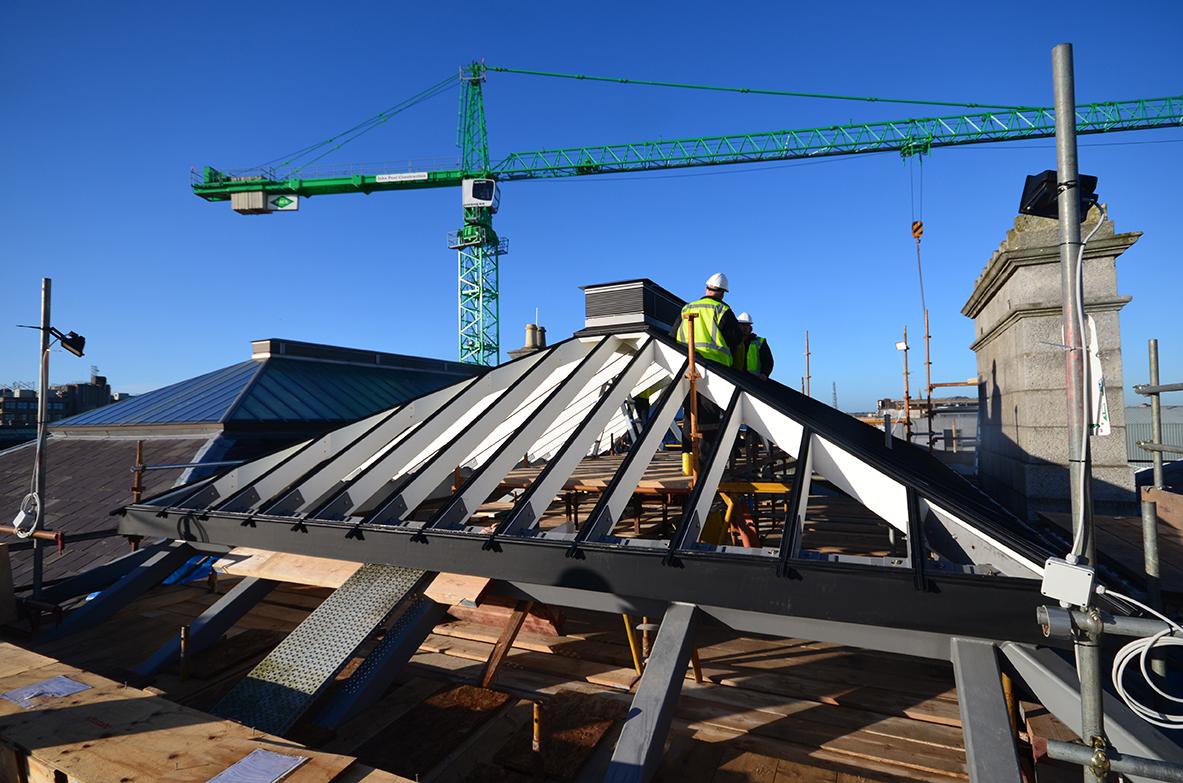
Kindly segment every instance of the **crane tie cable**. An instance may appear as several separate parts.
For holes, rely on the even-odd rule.
[[[457,76],[450,75],[410,97],[349,128],[321,141],[260,164],[252,169],[265,169],[273,165],[284,166],[292,165],[306,156],[340,140],[341,141],[317,156],[303,162],[293,170],[284,173],[283,178],[289,178],[315,162],[391,119],[398,114],[446,91],[457,83]]]
[[[1028,111],[1045,107],[1005,105],[965,102],[849,95],[712,85],[585,75],[493,66],[486,66],[486,71],[577,80],[697,90],[792,97],[879,103],[909,104],[966,108]]]

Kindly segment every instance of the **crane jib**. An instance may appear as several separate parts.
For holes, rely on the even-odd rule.
[[[805,129],[514,152],[490,166],[489,176],[502,181],[645,171],[663,169],[760,162],[891,151],[912,154],[923,153],[933,147],[1001,142],[1055,136],[1054,114],[1050,108],[1041,108],[869,123],[860,123]],[[207,168],[207,175],[192,185],[196,194],[209,200],[226,200],[235,192],[259,191],[307,196],[460,186],[465,176],[461,169],[291,179],[237,178]],[[1183,126],[1183,95],[1162,98],[1086,104],[1077,107],[1078,134],[1089,134],[1166,128]]]

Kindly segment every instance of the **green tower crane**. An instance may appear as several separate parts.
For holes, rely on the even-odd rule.
[[[593,77],[489,67],[475,62],[461,70],[458,143],[461,153],[459,168],[422,171],[379,172],[300,178],[300,168],[283,174],[267,169],[232,175],[207,166],[192,184],[195,194],[209,201],[230,201],[234,210],[245,215],[297,210],[300,197],[446,187],[461,187],[463,224],[449,236],[449,246],[458,252],[459,360],[484,365],[496,364],[499,357],[499,258],[508,251],[508,241],[495,233],[492,219],[499,206],[499,182],[774,161],[893,151],[905,156],[924,154],[936,147],[1054,137],[1055,117],[1051,107],[991,106],[952,102],[896,100],[892,102],[969,107],[981,110],[957,115],[825,126],[814,128],[547,149],[511,153],[494,164],[490,159],[482,87],[489,71],[584,79]],[[1183,94],[1159,98],[1090,103],[1077,106],[1077,134],[1183,127]],[[600,78],[604,81],[672,87],[887,102],[883,99]],[[454,76],[373,119],[379,123],[455,81]],[[342,134],[305,150],[315,149],[341,138]]]

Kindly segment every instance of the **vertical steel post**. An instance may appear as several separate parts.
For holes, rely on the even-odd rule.
[[[925,370],[926,382],[926,395],[928,438],[928,448],[931,453],[934,446],[934,420],[932,398],[933,385],[931,379],[931,356],[929,314],[926,307],[924,313]]]
[[[910,412],[910,391],[908,359],[909,346],[907,336],[907,328],[905,323],[903,331],[903,343],[904,369],[903,373],[904,377],[904,415],[905,438],[910,444],[912,435]]]
[[[1156,393],[1150,396],[1151,405],[1152,433],[1153,443],[1163,444],[1160,394]],[[1158,343],[1157,339],[1149,339],[1149,363],[1150,375],[1149,384],[1153,386],[1160,385],[1159,360]],[[1152,451],[1153,467],[1153,479],[1155,488],[1162,489],[1165,485],[1163,471],[1163,457],[1162,452]]]
[[[1052,54],[1056,135],[1057,168],[1063,326],[1066,349],[1066,389],[1068,421],[1069,475],[1074,539],[1080,541],[1088,564],[1096,560],[1088,486],[1090,479],[1086,409],[1086,360],[1082,330],[1084,299],[1079,267],[1083,260],[1081,251],[1073,53],[1072,45],[1066,43],[1055,46]],[[1105,747],[1101,684],[1100,648],[1097,635],[1081,634],[1076,640],[1076,658],[1081,691],[1082,738],[1087,745]],[[1085,767],[1084,781],[1102,781],[1106,778],[1099,769]]]
[[[1157,502],[1144,499],[1141,504],[1141,511],[1143,534],[1144,566],[1149,604],[1154,609],[1163,611],[1159,562],[1157,520]],[[1163,444],[1160,398],[1160,393],[1150,394],[1152,427],[1151,438],[1154,443]],[[1148,343],[1149,365],[1149,385],[1156,386],[1160,385],[1159,356],[1157,339],[1150,339]],[[1157,490],[1164,487],[1162,452],[1153,451],[1153,485]],[[1166,660],[1160,655],[1154,655],[1150,663],[1151,669],[1159,678],[1166,678]]]
[[[692,482],[697,482],[701,445],[701,437],[698,427],[698,410],[697,387],[698,374],[696,364],[695,319],[699,316],[695,313],[688,313],[685,317],[687,324],[688,377],[689,385],[689,436],[691,440],[691,457],[689,474],[692,478]]]
[[[1157,503],[1143,498],[1141,505],[1144,557],[1144,568],[1150,605],[1161,612],[1162,606],[1159,564],[1157,526]],[[1160,394],[1150,394],[1152,428],[1151,439],[1156,444],[1163,443],[1160,400]],[[1160,385],[1158,344],[1157,339],[1150,339],[1148,343],[1149,365],[1149,385],[1154,386]],[[1153,486],[1157,489],[1163,488],[1163,458],[1161,452],[1152,451],[1153,467]]]
[[[803,393],[807,396],[811,396],[811,387],[810,358],[811,354],[809,344],[809,331],[805,329],[805,372],[803,389]]]
[[[34,529],[41,529],[45,524],[46,486],[47,430],[49,355],[51,332],[51,298],[52,280],[47,277],[42,279],[38,403],[38,421],[35,472],[35,491],[37,498],[37,513]],[[39,599],[41,595],[43,572],[44,542],[34,536],[32,541],[33,567],[33,599]]]

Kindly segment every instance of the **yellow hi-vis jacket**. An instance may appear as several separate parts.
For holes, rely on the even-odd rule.
[[[694,322],[694,332],[695,350],[698,355],[731,366],[732,356],[730,348],[724,339],[720,328],[720,324],[724,314],[730,310],[727,304],[710,297],[704,297],[687,304],[681,310],[680,321],[677,333],[677,341],[688,345],[689,339],[686,331],[687,321],[685,316],[690,313],[697,313]]]
[[[750,373],[761,373],[761,360],[760,356],[761,350],[766,341],[763,337],[757,336],[748,342],[745,359],[745,365],[738,369],[743,369]]]

